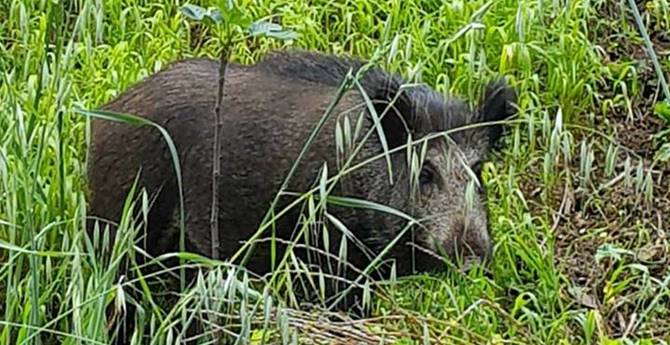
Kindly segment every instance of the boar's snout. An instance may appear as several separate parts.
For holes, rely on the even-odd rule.
[[[486,222],[476,217],[459,222],[457,230],[455,229],[458,233],[459,243],[456,247],[456,252],[458,256],[466,259],[466,261],[475,261],[481,263],[487,263],[491,258],[493,249]]]
[[[436,252],[446,254],[447,257],[463,264],[463,268],[467,268],[472,264],[488,264],[492,257],[493,247],[487,225],[486,218],[471,215],[458,218],[447,224],[443,223],[441,226],[446,228],[439,229],[439,234],[449,234],[446,238],[438,239],[434,237],[433,248],[435,248]],[[433,224],[439,227],[441,225]]]

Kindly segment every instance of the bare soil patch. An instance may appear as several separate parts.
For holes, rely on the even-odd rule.
[[[557,266],[570,281],[571,291],[565,291],[566,297],[578,305],[599,310],[608,334],[614,337],[629,335],[660,337],[670,335],[670,323],[668,289],[659,287],[670,273],[670,164],[654,162],[654,157],[663,140],[655,137],[669,125],[652,112],[657,100],[662,97],[655,72],[642,42],[622,36],[616,25],[621,11],[617,4],[603,9],[607,25],[601,25],[592,39],[604,49],[603,62],[609,64],[634,62],[639,82],[638,92],[629,95],[629,107],[608,108],[608,112],[596,111],[593,123],[584,124],[590,129],[570,129],[575,143],[574,158],[556,168],[563,173],[559,183],[548,192],[550,201],[540,199],[537,191],[545,187],[537,177],[542,175],[541,163],[523,178],[524,195],[530,199],[533,214],[543,214],[554,221],[555,246]],[[579,149],[584,140],[594,151],[592,181],[585,187],[580,182],[580,162]],[[651,23],[648,28],[658,56],[670,55],[670,34],[658,30],[658,25]],[[610,142],[620,147],[613,174],[605,176],[606,155]],[[614,88],[612,80],[604,80],[598,91],[601,101],[612,100],[622,92]],[[647,324],[654,325],[653,329],[637,329],[641,317],[646,318]],[[645,187],[640,188],[638,175],[641,168]],[[640,315],[640,310],[647,310],[648,314]],[[631,17],[629,21],[631,26],[636,27]]]

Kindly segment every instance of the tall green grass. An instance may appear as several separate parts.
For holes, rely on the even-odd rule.
[[[409,78],[470,99],[477,96],[482,82],[497,74],[507,75],[519,91],[520,120],[511,126],[503,151],[484,167],[496,256],[488,273],[481,269],[400,279],[371,301],[377,319],[366,324],[368,332],[404,343],[510,343],[521,344],[668,343],[670,335],[668,273],[633,258],[632,252],[644,248],[653,228],[627,229],[639,236],[635,243],[622,243],[600,223],[577,239],[608,236],[610,244],[591,254],[604,261],[596,287],[585,287],[567,277],[563,257],[586,254],[572,251],[557,253],[555,190],[576,180],[592,204],[608,203],[596,194],[604,175],[610,179],[620,176],[641,198],[639,208],[668,193],[653,189],[653,177],[638,157],[612,141],[606,128],[590,128],[594,119],[621,111],[633,114],[641,83],[635,59],[606,62],[598,39],[605,27],[632,41],[639,41],[637,30],[622,17],[615,28],[601,13],[611,7],[624,11],[628,1],[470,1],[392,0],[330,1],[238,1],[256,18],[268,17],[301,34],[292,46],[368,58],[383,50],[382,66]],[[285,344],[322,334],[299,325],[310,316],[273,306],[290,303],[291,294],[276,295],[222,265],[203,276],[169,309],[161,305],[163,296],[147,286],[143,276],[131,282],[118,279],[121,261],[139,255],[131,243],[138,231],[126,217],[116,226],[118,237],[112,239],[102,227],[92,239],[85,235],[87,118],[75,113],[75,105],[93,109],[173,60],[193,56],[218,56],[222,36],[190,23],[178,13],[183,1],[99,0],[73,0],[59,5],[52,1],[15,0],[0,3],[0,262],[0,314],[0,344],[108,344],[112,333],[105,330],[108,307],[120,306],[138,294],[143,296],[138,322],[147,325],[152,344],[171,344],[186,336],[182,328],[197,317],[230,326],[219,331],[260,343],[274,338]],[[254,63],[268,50],[287,46],[272,40],[255,38],[234,46],[233,59],[239,63]],[[668,1],[654,0],[643,15],[654,31],[669,30]],[[147,197],[137,189],[125,207],[146,208]],[[629,313],[621,316],[631,331],[618,332],[609,323],[622,309]],[[183,254],[192,263],[211,267],[219,264]],[[291,279],[277,280],[276,284],[291,292]],[[100,249],[110,242],[114,246],[101,256]],[[598,294],[581,293],[585,288],[594,288]],[[324,335],[333,324],[320,327]]]

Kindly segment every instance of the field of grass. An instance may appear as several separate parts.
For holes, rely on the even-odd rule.
[[[183,337],[181,323],[196,311],[219,308],[216,320],[255,343],[308,343],[324,338],[335,344],[359,343],[368,344],[668,344],[670,335],[670,144],[670,126],[653,109],[665,96],[627,0],[502,0],[498,1],[376,0],[239,0],[237,4],[256,19],[269,18],[300,34],[292,43],[261,38],[242,41],[233,47],[232,60],[251,64],[271,49],[293,47],[369,58],[381,51],[383,67],[441,90],[473,100],[486,80],[504,74],[519,91],[519,117],[511,124],[502,149],[484,168],[495,257],[489,269],[401,279],[373,299],[374,315],[362,321],[318,322],[312,312],[282,308],[272,311],[263,303],[255,310],[228,301],[204,303],[233,295],[225,270],[216,270],[188,291],[179,303],[163,309],[147,293],[140,319],[150,330],[152,344],[171,344]],[[190,56],[218,56],[222,35],[186,20],[178,9],[187,2],[176,0],[9,0],[0,2],[0,298],[0,344],[109,344],[106,309],[126,303],[129,289],[143,289],[142,281],[117,281],[118,260],[133,252],[130,237],[121,238],[113,252],[97,256],[93,248],[106,239],[88,239],[85,232],[88,119],[74,111],[76,105],[93,109],[170,62]],[[670,77],[670,1],[654,0],[636,2],[667,81]],[[273,332],[261,333],[264,318]],[[206,7],[207,1],[191,1]]]

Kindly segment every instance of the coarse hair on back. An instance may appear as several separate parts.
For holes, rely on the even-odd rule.
[[[504,120],[516,111],[510,108],[510,103],[516,102],[516,93],[509,87],[505,79],[495,79],[487,85],[476,109],[472,109],[460,99],[445,96],[423,84],[409,84],[405,79],[396,74],[389,73],[376,66],[371,66],[360,79],[360,85],[374,105],[379,115],[385,113],[389,104],[394,111],[388,111],[381,123],[386,131],[395,134],[395,144],[405,144],[404,139],[408,133],[418,137],[431,133],[451,130],[477,123]],[[328,55],[320,53],[297,50],[273,52],[262,59],[256,67],[281,77],[311,82],[336,87],[342,83],[349,72],[355,75],[367,63],[362,60],[350,57]],[[502,124],[487,126],[485,133],[492,144],[502,135]],[[453,134],[454,138],[459,137],[463,140],[471,135],[473,131]]]

